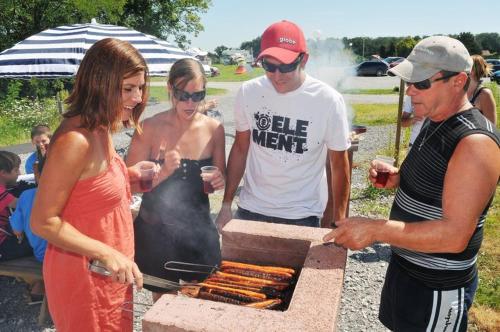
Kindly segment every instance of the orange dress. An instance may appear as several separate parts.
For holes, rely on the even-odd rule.
[[[133,317],[129,310],[132,306],[124,306],[125,301],[132,301],[132,286],[114,282],[109,278],[90,272],[88,268],[89,258],[66,251],[49,244],[45,256],[43,269],[46,291],[50,312],[58,332],[72,331],[132,331]],[[113,154],[107,170],[99,175],[77,181],[62,213],[62,218],[84,234],[116,249],[131,259],[134,257],[134,239],[132,218],[129,206],[131,196],[128,173],[125,165],[118,155]]]

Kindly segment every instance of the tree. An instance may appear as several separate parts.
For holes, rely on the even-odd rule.
[[[386,48],[384,45],[381,45],[379,49],[379,55],[383,58],[387,57],[388,56]]]
[[[395,46],[397,51],[396,55],[398,56],[407,57],[410,53],[411,51],[417,43],[417,41],[412,37],[406,37],[406,38],[399,40],[401,41],[396,42]]]
[[[469,32],[462,32],[455,38],[462,42],[467,49],[471,55],[474,54],[481,54],[481,49],[475,38],[473,34]]]
[[[254,58],[256,58],[260,52],[260,48],[261,38],[260,36],[250,41],[243,42],[240,46],[240,49],[245,50],[250,50]]]
[[[215,54],[220,58],[222,57],[222,53],[229,48],[223,45],[219,45],[221,46],[217,46],[214,50]]]
[[[487,50],[491,53],[494,54],[492,53],[500,54],[500,35],[497,33],[481,33],[477,35],[476,34],[475,38],[482,50]]]
[[[211,0],[71,0],[1,0],[0,5],[0,50],[3,50],[32,35],[47,29],[62,25],[80,23],[89,23],[92,18],[97,18],[99,23],[121,25],[165,39],[172,37],[183,48],[189,41],[187,36],[191,34],[197,36],[199,32],[203,30],[199,14],[206,12],[211,4]]]
[[[172,37],[179,46],[183,48],[191,41],[186,37],[190,34],[197,36],[199,32],[204,30],[199,14],[207,12],[212,3],[211,0],[128,0],[123,8],[123,12],[120,16],[117,24],[131,27],[139,31],[146,33],[165,39]]]
[[[61,25],[69,24],[90,22],[90,19],[94,17],[105,17],[108,19],[117,19],[126,0],[93,0],[92,2],[83,0],[59,0],[55,1],[39,0],[28,0],[22,1],[8,0],[4,0],[0,2],[0,50],[3,50],[28,37],[41,31]]]

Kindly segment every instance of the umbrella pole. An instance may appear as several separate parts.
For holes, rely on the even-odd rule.
[[[403,80],[400,80],[399,95],[398,111],[397,116],[397,127],[396,131],[395,148],[394,156],[395,160],[395,165],[398,166],[399,164],[400,145],[401,133],[401,122],[403,103],[404,98],[405,84]]]

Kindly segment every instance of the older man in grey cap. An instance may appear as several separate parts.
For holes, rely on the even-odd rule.
[[[500,142],[498,133],[487,119],[469,103],[466,94],[472,62],[468,52],[462,43],[455,39],[443,36],[432,36],[419,42],[405,61],[389,71],[408,83],[406,92],[411,98],[416,115],[427,119],[411,150],[399,169],[388,165],[390,175],[385,185],[377,184],[377,162],[373,160],[369,173],[371,182],[378,188],[398,188],[388,221],[356,217],[336,222],[339,227],[325,236],[325,241],[333,240],[338,244],[351,249],[361,249],[377,241],[392,244],[392,255],[381,296],[379,319],[389,329],[397,331],[467,331],[467,313],[472,303],[478,280],[476,262],[483,235],[483,224],[500,175]]]

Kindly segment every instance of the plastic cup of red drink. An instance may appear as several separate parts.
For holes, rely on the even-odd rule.
[[[378,155],[377,155],[375,159],[376,162],[375,167],[376,173],[377,171],[376,183],[385,186],[388,180],[390,174],[390,170],[394,164],[395,160],[393,157]]]
[[[202,166],[201,169],[203,184],[204,193],[209,194],[214,192],[214,189],[210,181],[212,180],[212,174],[214,174],[219,169],[215,166]]]
[[[154,169],[154,165],[148,165],[150,164],[146,165],[141,165],[140,170],[140,179],[139,183],[140,189],[143,192],[148,192],[152,190],[153,184],[154,173],[155,173]]]

